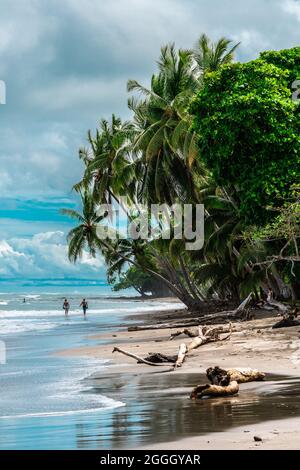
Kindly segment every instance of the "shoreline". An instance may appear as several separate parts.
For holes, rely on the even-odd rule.
[[[203,375],[208,367],[218,365],[223,368],[246,367],[258,369],[267,374],[274,374],[300,378],[299,367],[300,355],[297,351],[300,346],[300,327],[285,328],[272,330],[271,326],[278,320],[275,312],[270,314],[262,314],[262,318],[244,322],[233,322],[233,332],[229,341],[206,344],[192,351],[187,357],[182,367],[173,372],[172,365],[164,367],[153,367],[143,364],[138,364],[133,360],[119,353],[112,354],[113,347],[118,346],[138,356],[145,357],[150,352],[159,352],[172,355],[177,353],[180,342],[190,342],[189,338],[181,336],[170,341],[170,335],[174,328],[156,329],[137,331],[127,331],[128,323],[106,333],[88,335],[86,338],[89,345],[82,347],[59,351],[57,355],[67,357],[86,356],[109,361],[108,367],[112,376],[146,375],[153,373],[166,376],[177,374],[195,374],[195,387],[198,383],[197,376]],[[286,419],[276,420],[276,414],[273,419],[241,427],[236,426],[224,431],[186,437],[139,447],[147,449],[264,449],[278,448],[295,449],[300,449],[300,418],[293,417]],[[183,309],[177,309],[142,313],[134,316],[134,321],[139,320],[138,325],[148,325],[154,322],[181,318],[193,318]],[[262,434],[263,442],[254,442],[253,437]],[[261,383],[251,383],[254,388]],[[241,385],[240,394],[245,386]],[[290,431],[292,426],[295,431]]]

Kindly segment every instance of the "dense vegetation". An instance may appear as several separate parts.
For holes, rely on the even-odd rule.
[[[300,121],[299,106],[291,98],[292,83],[300,74],[300,64],[295,68],[295,53],[297,52],[299,62],[300,48],[296,48],[291,51],[282,51],[275,54],[266,53],[259,59],[243,64],[239,63],[225,67],[205,78],[203,87],[191,107],[191,112],[195,114],[194,129],[198,135],[199,153],[204,161],[212,171],[217,184],[235,187],[235,195],[238,199],[241,215],[250,221],[260,222],[268,217],[268,206],[280,206],[282,201],[290,196],[290,186],[300,181]],[[284,68],[273,65],[280,61]]]
[[[128,83],[128,90],[131,94],[128,103],[133,119],[124,122],[114,115],[109,121],[103,119],[95,133],[88,132],[88,147],[80,150],[79,155],[84,164],[83,179],[74,187],[82,196],[82,213],[68,210],[63,211],[78,221],[78,225],[69,234],[69,258],[75,262],[87,248],[92,256],[103,255],[107,265],[108,280],[118,289],[134,286],[140,294],[170,292],[179,298],[191,309],[200,309],[205,301],[212,298],[239,300],[252,291],[258,297],[270,286],[277,296],[293,299],[300,298],[299,220],[300,216],[300,137],[298,132],[299,112],[298,104],[291,100],[291,83],[299,76],[300,48],[276,52],[264,52],[259,59],[244,64],[232,62],[237,45],[232,46],[230,41],[222,38],[214,44],[203,34],[194,50],[176,50],[174,44],[162,47],[157,73],[152,76],[150,89],[131,79]],[[150,240],[113,238],[99,239],[96,227],[113,216],[107,211],[99,212],[99,204],[113,203],[123,211],[134,224],[141,204],[205,204],[205,242],[203,248],[192,252],[186,249],[185,240],[177,240],[172,226],[170,240],[153,236]]]

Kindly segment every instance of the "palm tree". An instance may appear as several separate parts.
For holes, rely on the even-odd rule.
[[[68,254],[70,261],[75,262],[82,257],[84,249],[88,249],[89,254],[95,258],[97,250],[101,247],[101,242],[97,235],[97,227],[108,214],[99,214],[98,210],[98,206],[95,201],[93,192],[87,188],[85,191],[80,193],[83,209],[82,213],[72,209],[62,209],[61,213],[77,221],[79,225],[71,230],[68,234],[67,241],[68,239]]]
[[[137,134],[134,144],[134,149],[142,153],[144,168],[142,197],[149,202],[166,202],[171,203],[178,197],[187,202],[193,197],[194,186],[190,169],[195,159],[197,151],[194,135],[189,130],[190,123],[187,109],[192,96],[198,88],[198,82],[193,73],[193,60],[191,52],[186,50],[176,51],[174,44],[162,47],[159,62],[159,73],[152,76],[150,90],[144,87],[134,80],[128,81],[128,91],[141,93],[143,97],[140,101],[134,97],[129,100],[129,107],[134,113],[134,120],[137,130]]]
[[[68,255],[71,262],[77,262],[82,256],[85,249],[87,249],[91,256],[95,257],[98,251],[102,254],[106,260],[109,267],[109,273],[118,272],[127,264],[132,265],[139,269],[148,273],[153,276],[156,280],[162,283],[190,309],[195,308],[196,300],[180,281],[173,267],[161,257],[160,257],[150,249],[149,244],[142,240],[134,240],[108,239],[100,239],[98,235],[98,226],[107,217],[107,213],[99,215],[98,209],[99,205],[95,200],[94,192],[90,189],[80,192],[82,204],[82,213],[71,209],[62,209],[62,213],[76,220],[80,224],[71,230],[68,235]]]
[[[229,48],[231,41],[223,38],[214,44],[202,34],[196,51],[176,50],[173,44],[163,47],[158,64],[158,73],[152,77],[149,89],[132,80],[128,81],[128,91],[141,93],[142,97],[133,96],[129,100],[129,107],[133,112],[133,122],[123,122],[113,114],[110,122],[102,119],[95,135],[88,134],[89,148],[80,150],[80,157],[85,163],[84,177],[76,187],[82,191],[83,214],[68,210],[63,212],[77,220],[80,224],[69,233],[69,258],[75,262],[87,247],[92,256],[96,256],[98,250],[104,255],[110,277],[122,272],[130,265],[150,274],[159,282],[163,283],[190,308],[201,308],[204,291],[209,295],[213,292],[238,297],[251,287],[255,289],[263,279],[262,269],[252,270],[243,254],[238,204],[230,188],[218,188],[202,162],[197,149],[195,136],[190,127],[189,105],[195,93],[202,85],[203,75],[233,60],[233,54],[238,45]],[[119,202],[122,195],[127,196],[128,206],[138,206],[139,202],[154,203],[185,203],[206,202],[206,247],[195,253],[186,252],[183,241],[161,239],[148,242],[141,240],[98,240],[97,226],[107,214],[98,217],[97,208],[100,203]]]
[[[94,191],[94,196],[98,203],[105,204],[112,204],[113,199],[118,200],[117,195],[128,192],[129,184],[133,176],[133,172],[132,161],[130,161],[131,142],[134,134],[134,127],[132,123],[128,121],[123,122],[113,114],[110,123],[104,119],[100,120],[100,125],[96,132],[95,136],[89,131],[88,135],[89,149],[80,149],[79,156],[84,162],[86,167],[82,181],[79,184],[75,185],[75,189],[92,186]]]
[[[221,66],[232,62],[234,58],[234,53],[240,44],[239,42],[231,47],[232,41],[224,37],[220,38],[217,42],[213,43],[206,34],[202,34],[199,39],[196,47],[193,52],[193,56],[196,62],[198,70],[201,75],[205,75],[206,73],[218,70]]]

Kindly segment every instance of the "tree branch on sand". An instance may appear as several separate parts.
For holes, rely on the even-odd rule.
[[[165,363],[174,363],[174,369],[182,366],[187,354],[192,350],[197,348],[209,342],[224,341],[229,339],[231,335],[232,331],[232,327],[230,323],[228,335],[222,338],[220,336],[221,333],[224,333],[224,330],[219,327],[208,329],[204,327],[198,327],[198,334],[189,344],[181,343],[178,351],[177,356],[168,356],[164,354],[158,352],[150,353],[150,357],[142,358],[134,354],[114,346],[113,353],[118,352],[134,359],[139,363],[143,363],[150,366],[162,366],[167,364]]]
[[[201,398],[205,396],[209,397],[230,396],[237,394],[239,391],[239,383],[244,383],[254,381],[259,381],[264,380],[265,374],[255,369],[245,368],[241,368],[225,370],[220,368],[218,365],[213,368],[211,367],[207,369],[206,374],[211,383],[203,385],[199,385],[194,388],[190,394],[190,398],[193,399]]]

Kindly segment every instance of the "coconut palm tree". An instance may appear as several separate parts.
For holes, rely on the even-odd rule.
[[[196,305],[199,307],[199,303],[181,281],[172,265],[163,256],[159,256],[157,251],[151,250],[149,243],[143,240],[124,240],[116,238],[112,240],[108,237],[104,239],[98,237],[98,227],[108,215],[107,212],[100,215],[98,210],[99,204],[95,200],[95,195],[93,189],[87,189],[80,193],[82,204],[82,213],[71,209],[63,209],[62,213],[76,220],[79,224],[68,233],[68,244],[69,248],[68,253],[70,261],[75,262],[82,257],[84,250],[88,250],[91,256],[95,257],[98,251],[104,256],[111,272],[119,271],[127,264],[132,265],[139,269],[148,273],[154,277],[157,281],[161,282],[190,309],[194,309]]]
[[[195,159],[197,152],[195,138],[189,130],[190,123],[187,109],[192,96],[198,88],[198,82],[194,75],[193,68],[193,60],[191,52],[186,50],[176,51],[174,44],[162,48],[159,63],[159,73],[152,76],[151,87],[147,89],[134,80],[128,81],[128,91],[141,93],[143,97],[140,101],[136,98],[129,99],[129,107],[134,113],[134,119],[137,130],[137,134],[134,144],[134,149],[142,153],[144,166],[143,181],[143,189],[142,198],[152,202],[164,202],[171,203],[178,197],[187,202],[193,198],[194,186],[190,169]]]
[[[131,143],[134,133],[134,127],[132,123],[128,121],[124,122],[113,114],[110,123],[106,119],[101,119],[99,128],[93,136],[90,130],[88,136],[89,148],[80,149],[79,155],[85,164],[85,170],[83,178],[79,184],[75,185],[75,189],[92,186],[94,193],[94,197],[97,202],[103,204],[112,204],[113,199],[118,201],[118,195],[128,193],[133,176],[133,167],[130,159]]]
[[[98,209],[98,205],[95,201],[94,195],[92,191],[88,189],[84,191],[80,192],[82,204],[82,213],[72,209],[62,209],[61,213],[77,221],[79,225],[72,229],[68,234],[67,241],[68,239],[68,254],[70,261],[75,262],[82,257],[84,250],[88,250],[89,254],[94,257],[101,246],[101,242],[97,235],[97,226],[106,218],[107,214],[99,214]]]
[[[240,43],[231,46],[232,41],[224,37],[220,38],[216,43],[212,42],[206,34],[202,34],[199,39],[197,43],[196,47],[193,51],[193,56],[195,60],[198,71],[202,76],[209,72],[218,70],[221,66],[232,62],[234,58],[234,54]]]

